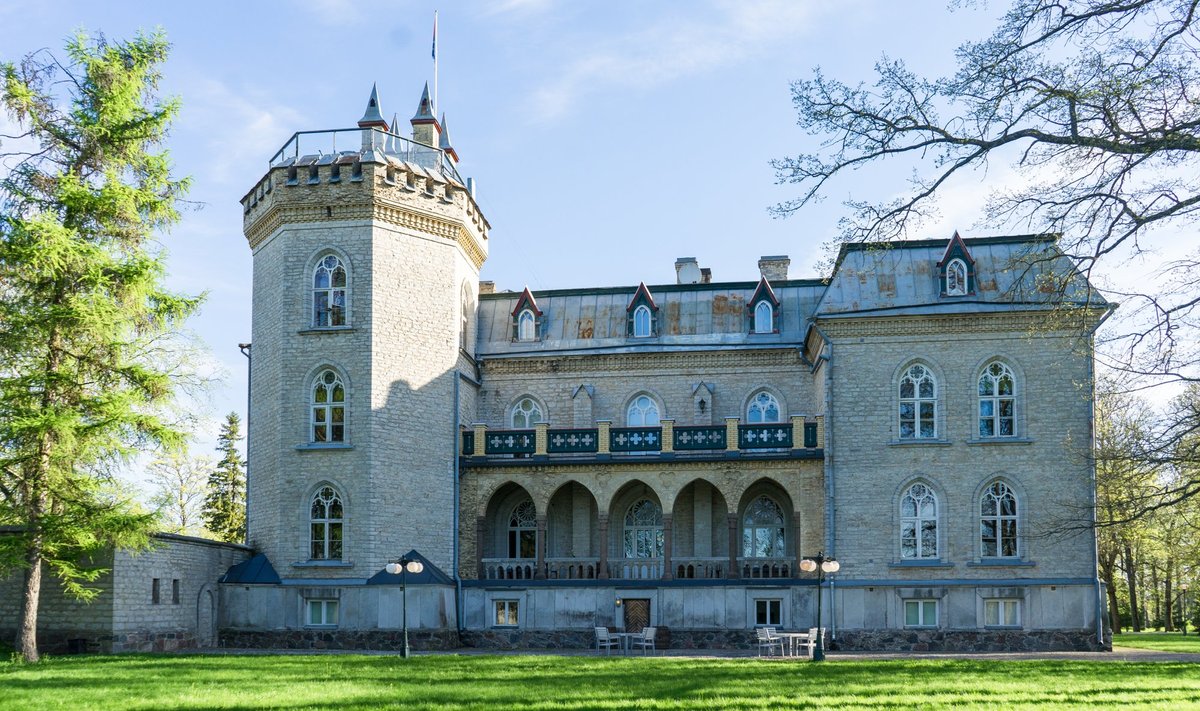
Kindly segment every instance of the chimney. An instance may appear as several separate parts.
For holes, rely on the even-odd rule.
[[[773,256],[761,256],[758,262],[758,266],[760,270],[761,276],[771,282],[788,280],[788,270],[790,263],[790,258],[785,255],[775,255]]]
[[[708,284],[712,282],[712,273],[711,268],[700,268],[701,276],[700,283],[704,284]]]
[[[675,265],[677,276],[677,284],[692,284],[701,283],[702,279],[701,270],[695,257],[681,257],[676,260]]]
[[[491,294],[495,293],[495,282],[489,280],[485,281],[479,281],[479,294]]]

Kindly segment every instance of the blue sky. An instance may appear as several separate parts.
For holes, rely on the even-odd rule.
[[[872,66],[885,54],[907,60],[915,71],[936,74],[950,70],[956,45],[986,35],[1003,6],[948,10],[943,2],[753,0],[657,2],[510,0],[447,3],[298,0],[292,3],[0,1],[0,57],[11,61],[42,47],[61,52],[64,39],[77,27],[124,39],[140,28],[163,27],[174,47],[164,71],[163,94],[180,96],[184,107],[168,143],[179,175],[192,175],[195,206],[163,241],[169,250],[172,286],[188,292],[208,292],[208,302],[191,325],[211,350],[212,370],[223,377],[205,406],[210,417],[198,433],[197,452],[210,449],[221,413],[245,408],[245,362],[235,345],[250,339],[251,257],[243,237],[239,198],[264,174],[269,157],[296,131],[352,126],[363,110],[372,82],[378,82],[383,110],[408,124],[424,82],[431,79],[430,40],[434,8],[439,9],[439,109],[445,111],[464,174],[477,179],[480,204],[492,225],[491,256],[481,275],[507,290],[673,283],[675,258],[694,255],[719,281],[755,279],[759,255],[790,254],[793,277],[816,276],[823,244],[834,236],[843,198],[887,195],[905,188],[902,167],[876,168],[836,185],[828,201],[787,220],[771,219],[766,208],[794,195],[790,186],[776,186],[768,160],[812,149],[815,140],[796,127],[788,83],[810,76],[814,66],[844,80],[870,79]],[[969,181],[946,201],[943,219],[920,236],[948,237],[955,227],[971,235],[983,188]]]

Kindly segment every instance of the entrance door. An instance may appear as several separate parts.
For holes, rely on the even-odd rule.
[[[650,622],[650,599],[633,599],[625,598],[623,602],[624,610],[624,623],[625,631],[635,633],[641,632]]]

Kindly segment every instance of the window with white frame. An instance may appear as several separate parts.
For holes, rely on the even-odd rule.
[[[744,557],[765,558],[773,558],[785,556],[785,517],[782,507],[773,499],[765,495],[758,497],[748,505],[743,515],[743,553]]]
[[[936,627],[938,623],[937,606],[937,600],[929,599],[913,599],[904,601],[904,626],[909,627]]]
[[[633,316],[633,333],[634,337],[648,337],[652,336],[652,314],[650,308],[644,305],[639,305],[636,309]]]
[[[979,436],[983,438],[1016,436],[1015,423],[1015,380],[1011,368],[1005,363],[997,361],[987,365],[979,376],[978,385],[979,407]]]
[[[306,626],[334,626],[338,625],[339,607],[339,601],[334,599],[309,599],[305,600],[306,608]]]
[[[535,423],[544,422],[544,416],[540,404],[531,397],[523,397],[512,407],[510,422],[511,427],[517,429],[528,429],[533,428]]]
[[[316,560],[340,560],[342,556],[342,548],[344,515],[342,501],[337,491],[332,486],[322,486],[312,497],[310,509],[310,558]]]
[[[348,273],[346,267],[338,257],[331,254],[322,258],[314,269],[312,285],[313,291],[313,310],[312,325],[316,328],[345,326],[347,324],[346,311],[348,287]]]
[[[474,303],[473,292],[468,282],[464,282],[462,286],[460,300],[461,304],[460,325],[460,348],[465,351],[468,351],[470,347],[470,337],[472,318],[474,314]]]
[[[899,384],[899,439],[934,439],[937,435],[936,419],[937,415],[937,384],[933,373],[923,364],[913,364],[904,372]]]
[[[774,314],[772,306],[768,300],[764,299],[759,302],[755,308],[754,331],[759,334],[766,333],[772,333],[774,330]]]
[[[537,526],[536,511],[532,500],[526,499],[514,507],[510,515],[508,523],[508,558],[536,558],[536,544]]]
[[[663,556],[664,537],[662,511],[658,504],[649,499],[642,499],[629,506],[624,521],[624,557],[628,559],[659,558]]]
[[[518,341],[532,341],[536,340],[536,320],[533,311],[529,309],[523,309],[518,316]]]
[[[756,626],[782,626],[782,599],[755,599],[755,622]]]
[[[1018,501],[1015,493],[1005,482],[997,481],[987,487],[983,494],[980,505],[981,519],[981,553],[983,557],[1018,557]]]
[[[990,627],[1019,627],[1021,623],[1021,608],[1019,599],[988,599],[984,600],[984,625]]]
[[[945,270],[946,296],[962,296],[968,294],[968,271],[965,263],[962,259],[954,258],[946,265]]]
[[[746,419],[748,423],[775,423],[781,421],[780,407],[778,401],[771,393],[764,391],[756,394],[750,401],[747,407]]]
[[[924,483],[914,483],[905,492],[901,499],[901,558],[906,559],[938,559],[938,537],[937,533],[938,519],[936,494]]]
[[[494,600],[495,620],[495,626],[505,626],[514,627],[519,625],[519,600]]]
[[[346,437],[345,388],[339,375],[331,369],[326,369],[318,375],[312,385],[311,416],[311,443],[336,443],[345,442]]]
[[[639,395],[632,400],[627,409],[627,427],[639,427],[644,426],[651,427],[660,425],[660,413],[657,403],[647,395]]]

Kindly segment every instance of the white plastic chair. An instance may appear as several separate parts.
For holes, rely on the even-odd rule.
[[[641,637],[636,637],[632,639],[632,644],[641,648],[645,655],[647,648],[651,651],[656,651],[655,643],[656,641],[656,627],[646,627],[643,628]]]
[[[782,639],[771,635],[769,629],[764,627],[760,627],[756,629],[759,655],[761,658],[764,647],[767,651],[769,657],[772,649],[779,649],[779,656],[783,656],[783,643]]]
[[[611,636],[609,630],[605,627],[595,627],[596,644],[598,655],[601,649],[605,649],[607,654],[611,654],[611,650],[617,645],[617,640]]]

